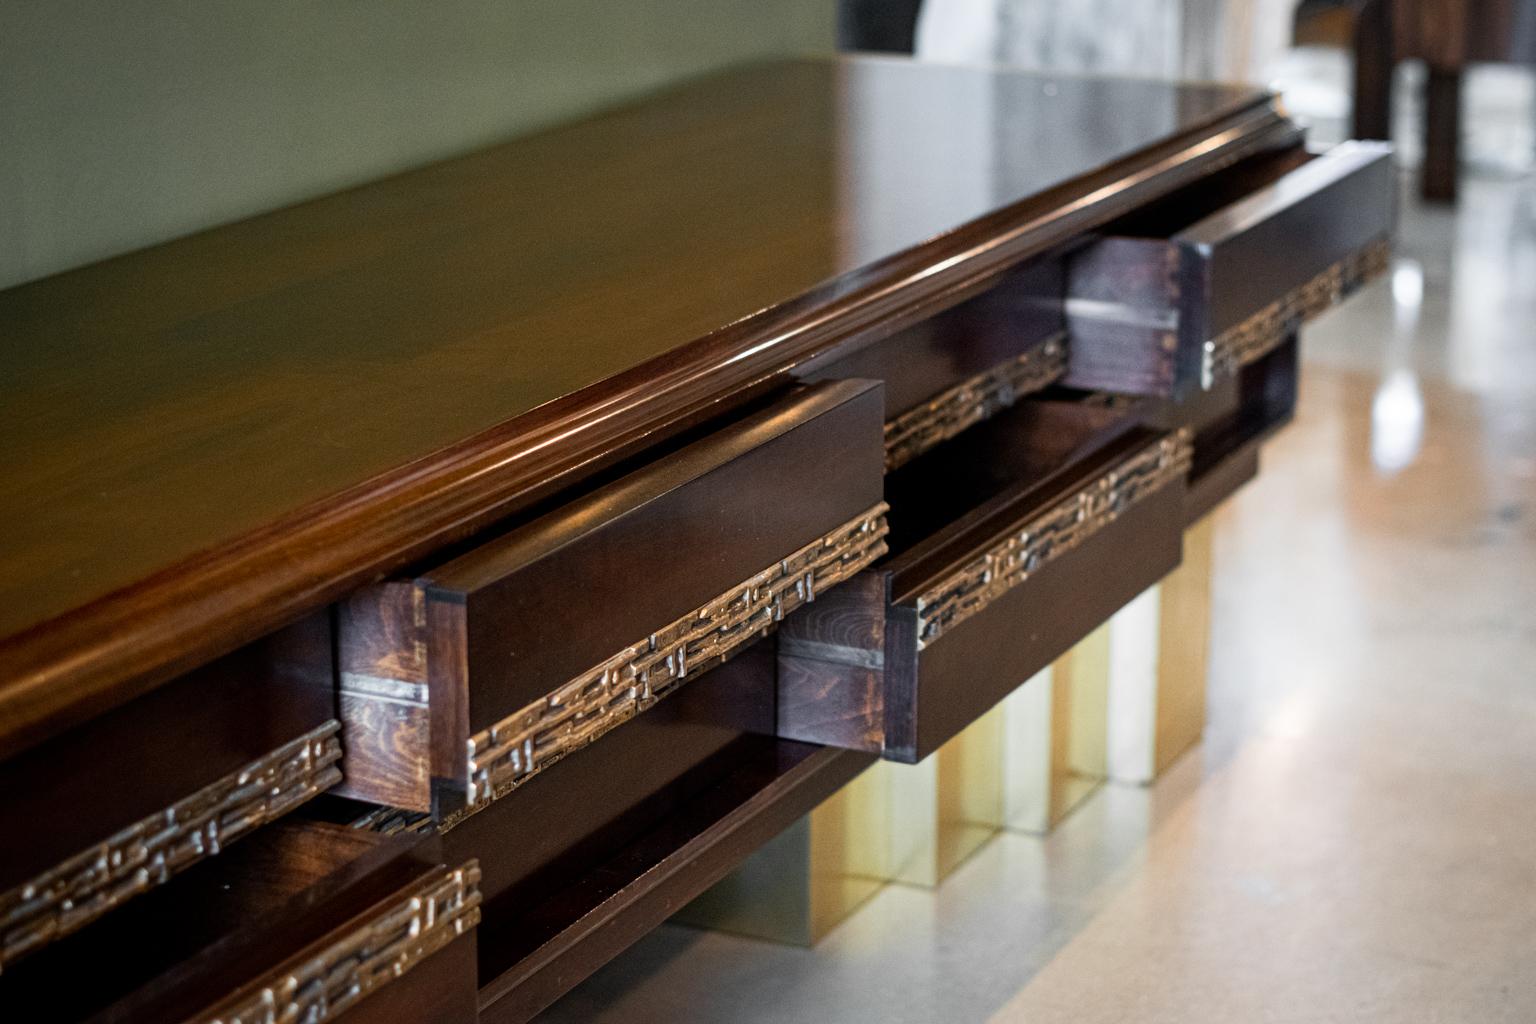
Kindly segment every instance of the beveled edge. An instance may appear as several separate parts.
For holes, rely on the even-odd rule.
[[[474,531],[703,418],[726,402],[760,392],[793,370],[828,354],[835,346],[867,344],[971,295],[1010,267],[1219,169],[1289,138],[1293,129],[1270,94],[1256,92],[1251,102],[1065,185],[1050,189],[840,277],[643,364],[269,523],[233,541],[0,641],[0,757],[11,756],[224,653]]]
[[[339,723],[333,719],[270,752],[166,808],[136,822],[30,880],[0,895],[0,972],[26,954],[79,930],[133,897],[149,891],[260,826],[279,817],[341,780]]]

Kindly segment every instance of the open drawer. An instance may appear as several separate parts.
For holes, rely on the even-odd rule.
[[[1066,384],[1086,389],[1181,398],[1210,387],[1284,343],[1300,323],[1335,304],[1387,266],[1396,189],[1389,145],[1350,141],[1319,155],[1298,147],[1250,159],[1111,225],[1102,237],[1069,258],[1067,314],[1070,350]]]
[[[805,813],[869,763],[867,755],[774,739],[775,657],[772,637],[760,640],[651,710],[617,727],[600,742],[570,755],[559,767],[509,792],[479,813],[458,817],[441,830],[441,841],[449,864],[473,859],[480,865],[483,919],[477,933],[482,1021],[525,1021],[735,866],[755,847]],[[425,816],[375,812],[358,823],[371,828],[431,828]]]
[[[412,579],[368,588],[343,605],[338,618],[340,705],[346,751],[344,795],[447,818],[476,810],[661,700],[685,681],[738,652],[796,608],[860,570],[886,551],[881,459],[882,395],[878,383],[847,381],[796,387],[776,401]]]
[[[320,614],[250,644],[0,765],[0,816],[14,831],[0,846],[0,974],[8,973],[28,956],[73,933],[240,840],[338,782],[341,752],[334,713],[333,653],[329,614]]]
[[[0,978],[0,1003],[18,1019],[36,1023],[88,1021],[178,1024],[182,1022],[321,1021],[468,1024],[476,1019],[474,928],[479,920],[478,868],[474,864],[444,865],[434,837],[389,837],[336,825],[289,819],[262,830],[223,856],[198,864],[173,881],[29,959]]]
[[[893,470],[940,443],[1012,405],[1019,398],[1059,381],[1067,369],[1064,311],[1064,259],[1054,252],[1011,270],[979,294],[807,374],[807,379],[875,378],[884,382],[886,411],[885,442],[887,470]]]
[[[1149,430],[1128,414],[1082,403],[1030,401],[1014,407],[889,475],[886,494],[891,506],[891,557],[785,621],[778,634],[779,676],[778,731],[782,737],[875,752],[894,760],[919,761],[1179,563],[1190,452],[1186,433]]]

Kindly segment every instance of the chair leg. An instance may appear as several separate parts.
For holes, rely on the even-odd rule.
[[[1439,69],[1430,66],[1426,82],[1424,143],[1425,153],[1420,191],[1426,200],[1454,202],[1457,197],[1460,147],[1460,115],[1462,71]]]
[[[1368,0],[1358,9],[1353,32],[1355,64],[1354,87],[1353,133],[1356,138],[1385,140],[1390,138],[1391,116],[1391,95],[1394,65],[1391,0]]]

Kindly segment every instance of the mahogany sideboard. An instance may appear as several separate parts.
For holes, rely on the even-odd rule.
[[[30,1021],[512,1021],[530,1018],[879,757],[918,761],[1179,563],[1183,531],[1256,472],[1259,447],[1292,414],[1299,326],[1384,267],[1394,214],[1390,154],[1372,143],[1313,153],[1270,95],[1244,88],[1041,76],[868,57],[774,63],[719,74],[593,117],[378,182],[0,292],[0,525],[0,973],[0,1013]]]

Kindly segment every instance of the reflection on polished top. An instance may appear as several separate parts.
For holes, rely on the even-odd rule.
[[[671,366],[713,337],[762,323],[797,302],[806,314],[881,280],[872,263],[925,248],[1003,207],[1059,209],[1148,166],[1174,142],[1198,152],[1238,117],[1275,116],[1268,95],[1248,89],[1046,77],[873,59],[787,62],[719,75],[645,102],[455,160],[0,293],[0,473],[8,484],[0,498],[0,638],[73,610],[377,477],[648,361]],[[730,359],[757,358],[776,343],[771,332]]]

